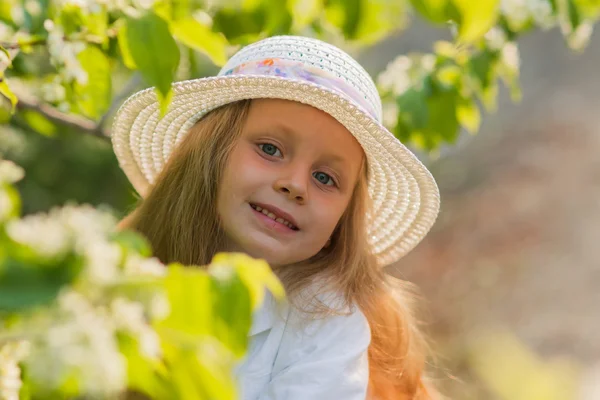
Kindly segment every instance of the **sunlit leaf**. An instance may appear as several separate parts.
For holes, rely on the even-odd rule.
[[[422,15],[427,19],[435,23],[442,23],[447,22],[450,18],[448,10],[451,2],[450,0],[411,0],[412,6]]]
[[[265,292],[265,288],[269,290],[278,299],[285,297],[285,291],[281,283],[274,274],[266,261],[259,259],[254,259],[244,254],[238,253],[217,253],[214,257],[211,263],[211,269],[217,270],[223,266],[227,268],[233,264],[240,277],[250,291],[251,297],[252,311],[261,306],[264,299]]]
[[[97,118],[104,114],[110,105],[112,93],[111,74],[109,61],[106,56],[101,50],[94,46],[87,46],[77,57],[88,76],[87,83],[83,85],[76,82],[74,84],[74,106],[78,108],[85,116],[92,118]]]
[[[465,42],[473,42],[481,37],[495,24],[498,14],[499,0],[480,0],[476,1],[466,0],[453,0],[453,3],[457,9],[460,16],[458,31],[458,40]]]
[[[127,31],[127,25],[122,20],[123,24],[120,27],[117,35],[118,39],[119,48],[124,65],[128,68],[132,70],[136,70],[137,66],[131,54],[130,49],[131,45],[128,38]]]
[[[139,69],[147,83],[155,87],[160,103],[161,115],[165,113],[172,94],[171,87],[180,58],[179,49],[169,30],[168,23],[154,13],[148,12],[138,18],[128,17],[126,33],[129,52],[135,64]]]
[[[137,232],[129,230],[121,230],[113,233],[110,237],[111,240],[119,244],[128,251],[134,252],[144,257],[150,257],[152,252],[150,244],[148,240],[142,235]]]
[[[470,132],[475,134],[478,130],[481,122],[481,117],[479,108],[475,102],[471,99],[459,98],[456,109],[456,115],[458,122]]]
[[[13,113],[14,114],[18,100],[17,96],[15,95],[9,87],[6,81],[3,77],[1,73],[0,76],[0,94],[1,94],[10,100],[11,106],[11,113]]]
[[[185,267],[176,263],[168,265],[168,273],[165,279],[165,288],[171,309],[169,316],[158,324],[158,328],[174,331],[178,331],[189,335],[200,336],[212,334],[212,322],[214,317],[212,311],[211,286],[210,278],[206,272],[198,268]]]
[[[327,20],[342,31],[347,38],[355,38],[359,25],[361,14],[361,0],[333,0],[328,2],[326,9],[326,16]]]
[[[248,343],[248,334],[251,324],[252,304],[249,289],[242,280],[236,270],[233,266],[220,265],[218,268],[211,268],[210,273],[212,278],[211,283],[214,312],[215,317],[213,321],[213,327],[216,337],[232,351],[236,356],[240,357],[245,353]]]
[[[511,333],[503,331],[481,333],[473,340],[468,341],[471,343],[468,353],[468,361],[472,369],[496,398],[504,400],[571,400],[577,391],[577,385],[579,381],[576,366],[566,360],[544,360],[528,348]]]
[[[288,0],[287,3],[288,12],[292,15],[293,21],[293,30],[301,30],[311,23],[319,15],[323,8],[323,0]]]
[[[172,24],[173,34],[175,38],[187,46],[205,54],[218,66],[222,66],[226,63],[227,59],[226,49],[228,45],[227,40],[222,33],[213,32],[210,28],[202,24],[192,17],[177,21]]]
[[[57,128],[55,124],[50,121],[42,114],[32,110],[23,110],[20,114],[27,123],[31,128],[33,130],[44,136],[52,137],[57,133]]]

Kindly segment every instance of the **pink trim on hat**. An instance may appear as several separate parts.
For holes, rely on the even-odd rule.
[[[377,114],[374,109],[367,100],[365,95],[363,95],[341,77],[336,76],[326,70],[301,62],[278,58],[268,58],[268,59],[248,61],[237,66],[223,73],[222,75],[255,75],[287,77],[306,81],[318,84],[341,93],[360,105],[364,109],[377,120]]]

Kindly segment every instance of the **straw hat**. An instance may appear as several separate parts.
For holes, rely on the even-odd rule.
[[[433,225],[439,210],[439,192],[433,177],[420,161],[382,125],[382,111],[381,100],[375,85],[368,73],[351,57],[337,47],[313,38],[294,36],[275,36],[256,42],[241,49],[230,59],[217,76],[173,83],[173,98],[166,115],[161,119],[156,95],[152,87],[131,96],[120,108],[113,123],[112,142],[120,166],[141,196],[146,194],[174,148],[183,138],[196,121],[215,108],[237,100],[255,98],[277,98],[301,102],[326,112],[335,118],[354,135],[365,151],[370,172],[368,188],[374,204],[368,215],[368,231],[370,243],[381,264],[386,265],[398,260],[420,242]]]

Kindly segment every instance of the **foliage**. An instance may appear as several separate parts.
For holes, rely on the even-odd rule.
[[[560,27],[569,46],[575,49],[584,48],[600,9],[598,0],[416,0],[407,1],[327,0],[233,0],[214,2],[155,0],[6,0],[0,8],[0,91],[16,108],[21,97],[18,89],[24,85],[36,96],[62,112],[84,116],[103,125],[115,95],[111,77],[131,75],[131,71],[139,71],[146,85],[155,87],[164,112],[171,96],[171,84],[174,80],[202,75],[198,54],[202,54],[217,66],[222,66],[230,55],[240,46],[270,35],[291,33],[315,36],[347,47],[350,51],[375,43],[403,26],[413,11],[434,24],[446,24],[454,33],[455,41],[435,44],[432,54],[413,54],[397,58],[376,78],[384,101],[385,123],[399,138],[419,148],[434,150],[444,143],[454,143],[462,127],[474,133],[480,125],[480,103],[488,110],[494,110],[499,79],[508,83],[515,100],[519,98],[519,55],[515,40],[522,34],[536,27],[543,29]]]
[[[11,162],[3,161],[0,165],[0,399],[60,399],[80,397],[114,398],[128,390],[155,399],[235,399],[237,390],[231,371],[246,351],[252,311],[261,305],[267,287],[277,298],[283,297],[283,288],[266,263],[241,254],[217,254],[207,268],[171,264],[166,266],[151,256],[151,249],[144,238],[133,232],[115,230],[115,218],[108,211],[70,204],[47,213],[19,217],[20,198],[12,184],[23,177],[23,171]]]

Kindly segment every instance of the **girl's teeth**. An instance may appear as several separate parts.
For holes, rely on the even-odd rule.
[[[258,206],[255,206],[255,208],[258,212],[262,212],[265,215],[279,223],[281,223],[285,225],[291,229],[293,228],[293,225],[286,220],[280,217],[276,217],[275,214],[272,213],[267,210],[262,208]]]

